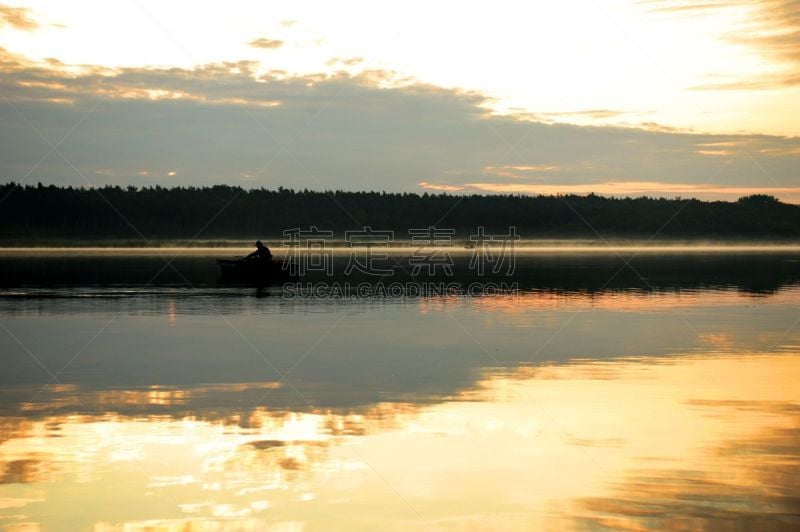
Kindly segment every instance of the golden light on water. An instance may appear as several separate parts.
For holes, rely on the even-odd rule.
[[[754,354],[715,358],[693,356],[575,363],[565,366],[523,367],[517,370],[490,372],[471,390],[442,403],[427,405],[387,403],[356,412],[283,412],[255,409],[246,423],[210,416],[46,415],[30,422],[6,417],[0,451],[2,516],[10,522],[36,521],[45,526],[54,509],[65,519],[89,523],[99,530],[111,528],[174,530],[218,526],[257,527],[260,518],[282,527],[307,526],[346,527],[385,523],[399,528],[414,523],[428,527],[477,526],[489,517],[502,528],[577,527],[583,520],[634,529],[643,523],[634,505],[649,505],[653,518],[675,506],[679,509],[695,491],[713,489],[713,499],[694,508],[701,522],[718,526],[716,504],[731,512],[757,511],[764,522],[781,518],[780,504],[769,511],[756,486],[781,494],[794,488],[784,476],[763,477],[779,461],[797,459],[790,449],[776,445],[771,454],[736,456],[751,446],[770,446],[775,438],[792,438],[799,419],[792,405],[799,401],[800,364],[793,356]],[[119,400],[161,404],[151,394],[118,394]],[[615,508],[621,497],[629,499],[624,509]],[[87,497],[96,502],[90,507],[79,502]],[[179,404],[181,393],[169,396]],[[745,500],[753,507],[739,510]]]

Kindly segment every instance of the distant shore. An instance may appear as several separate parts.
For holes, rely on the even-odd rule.
[[[437,243],[450,239],[458,245],[483,237],[496,242],[510,236],[536,242],[567,241],[583,246],[622,245],[647,243],[692,245],[711,243],[800,244],[800,205],[788,204],[766,194],[749,195],[734,202],[675,198],[580,196],[467,195],[334,191],[246,189],[221,185],[202,188],[165,188],[107,187],[92,189],[8,183],[0,186],[0,246],[95,247],[224,247],[251,246],[257,238],[277,245],[290,230],[298,240],[307,239],[323,240],[332,247],[345,246],[347,237],[354,241],[384,238],[383,244],[402,247],[414,236],[414,244],[428,239]]]

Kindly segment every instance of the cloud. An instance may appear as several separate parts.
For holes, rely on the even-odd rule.
[[[542,116],[549,117],[583,117],[593,119],[616,118],[626,114],[639,114],[628,111],[622,111],[606,109],[591,109],[589,110],[568,111],[562,112],[556,112],[538,113]]]
[[[39,28],[39,24],[32,18],[30,9],[26,8],[13,7],[4,5],[0,5],[0,27],[7,25],[18,30],[32,31]]]
[[[689,90],[761,90],[776,89],[796,86],[800,85],[800,71],[794,74],[788,73],[773,74],[744,79],[734,79],[727,81],[722,81],[705,83],[689,87]]]
[[[264,38],[266,37],[262,37],[253,40],[248,43],[250,47],[265,49],[276,49],[281,47],[285,44],[283,40]]]
[[[760,193],[800,199],[800,186],[771,187],[723,186],[707,184],[678,183],[650,181],[621,181],[570,185],[511,183],[467,183],[461,189],[483,192],[514,194],[520,193],[540,195],[567,194],[584,195],[592,193],[611,196],[681,196],[686,197],[735,199],[743,196]]]
[[[800,162],[800,139],[763,135],[710,135],[626,127],[601,127],[539,122],[488,112],[486,95],[425,84],[380,70],[292,76],[284,72],[260,72],[258,64],[245,61],[208,64],[194,68],[110,68],[34,60],[0,49],[0,90],[11,105],[0,106],[0,177],[85,186],[87,180],[116,184],[200,185],[222,183],[294,188],[413,191],[423,190],[540,193],[547,190],[667,195],[724,194],[755,190],[771,190],[786,198],[794,194]],[[37,131],[53,143],[65,138],[59,148],[71,165],[52,152]],[[699,187],[708,182],[719,188]]]
[[[747,14],[734,30],[724,35],[723,39],[730,43],[751,48],[781,68],[781,72],[765,74],[755,77],[741,78],[720,82],[703,83],[689,88],[693,90],[765,90],[800,85],[800,0],[722,0],[697,3],[684,0],[651,0],[640,3],[651,12],[673,14],[681,16],[701,16],[724,10],[747,10]]]
[[[365,59],[362,57],[351,57],[349,58],[335,57],[326,61],[326,66],[337,67],[356,67],[365,62]]]
[[[275,98],[268,98],[265,93],[252,90],[256,83],[255,73],[259,63],[251,61],[244,61],[212,64],[194,69],[123,68],[119,69],[93,66],[75,66],[65,65],[56,60],[36,62],[0,48],[0,73],[5,77],[0,82],[0,87],[8,97],[19,100],[46,101],[60,103],[74,103],[85,99],[144,100],[156,101],[167,100],[197,101],[211,104],[244,105],[271,107],[280,104]],[[304,79],[312,81],[316,78],[312,76]]]
[[[499,166],[487,166],[483,168],[483,174],[505,177],[516,179],[527,177],[541,173],[546,173],[558,171],[560,167],[553,165],[542,164],[534,165],[511,165],[508,164]]]
[[[434,184],[423,181],[418,184],[422,189],[430,190],[446,192],[456,192],[464,190],[465,187],[461,186],[451,185]]]
[[[750,46],[764,54],[775,59],[790,62],[796,69],[800,64],[800,2],[796,0],[755,0],[753,13],[748,22],[744,31],[731,32],[727,37],[730,42]]]
[[[729,0],[715,0],[703,2],[694,2],[690,0],[646,0],[637,3],[646,7],[648,11],[656,13],[666,13],[680,15],[692,14],[700,12],[724,8],[734,7],[743,3]]]

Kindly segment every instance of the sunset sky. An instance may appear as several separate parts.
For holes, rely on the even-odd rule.
[[[20,1],[0,2],[0,181],[81,185],[204,185],[220,183],[247,186],[359,190],[603,194],[732,199],[760,191],[797,203],[800,195],[800,0],[610,0],[468,3],[449,1],[361,2],[119,1]]]

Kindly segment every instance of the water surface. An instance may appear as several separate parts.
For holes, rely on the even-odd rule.
[[[0,524],[10,529],[97,530],[271,529],[561,529],[724,528],[787,529],[800,527],[800,358],[800,252],[674,253],[528,253],[517,264],[518,293],[480,297],[287,299],[280,289],[219,285],[209,252],[173,253],[64,252],[0,253]]]

